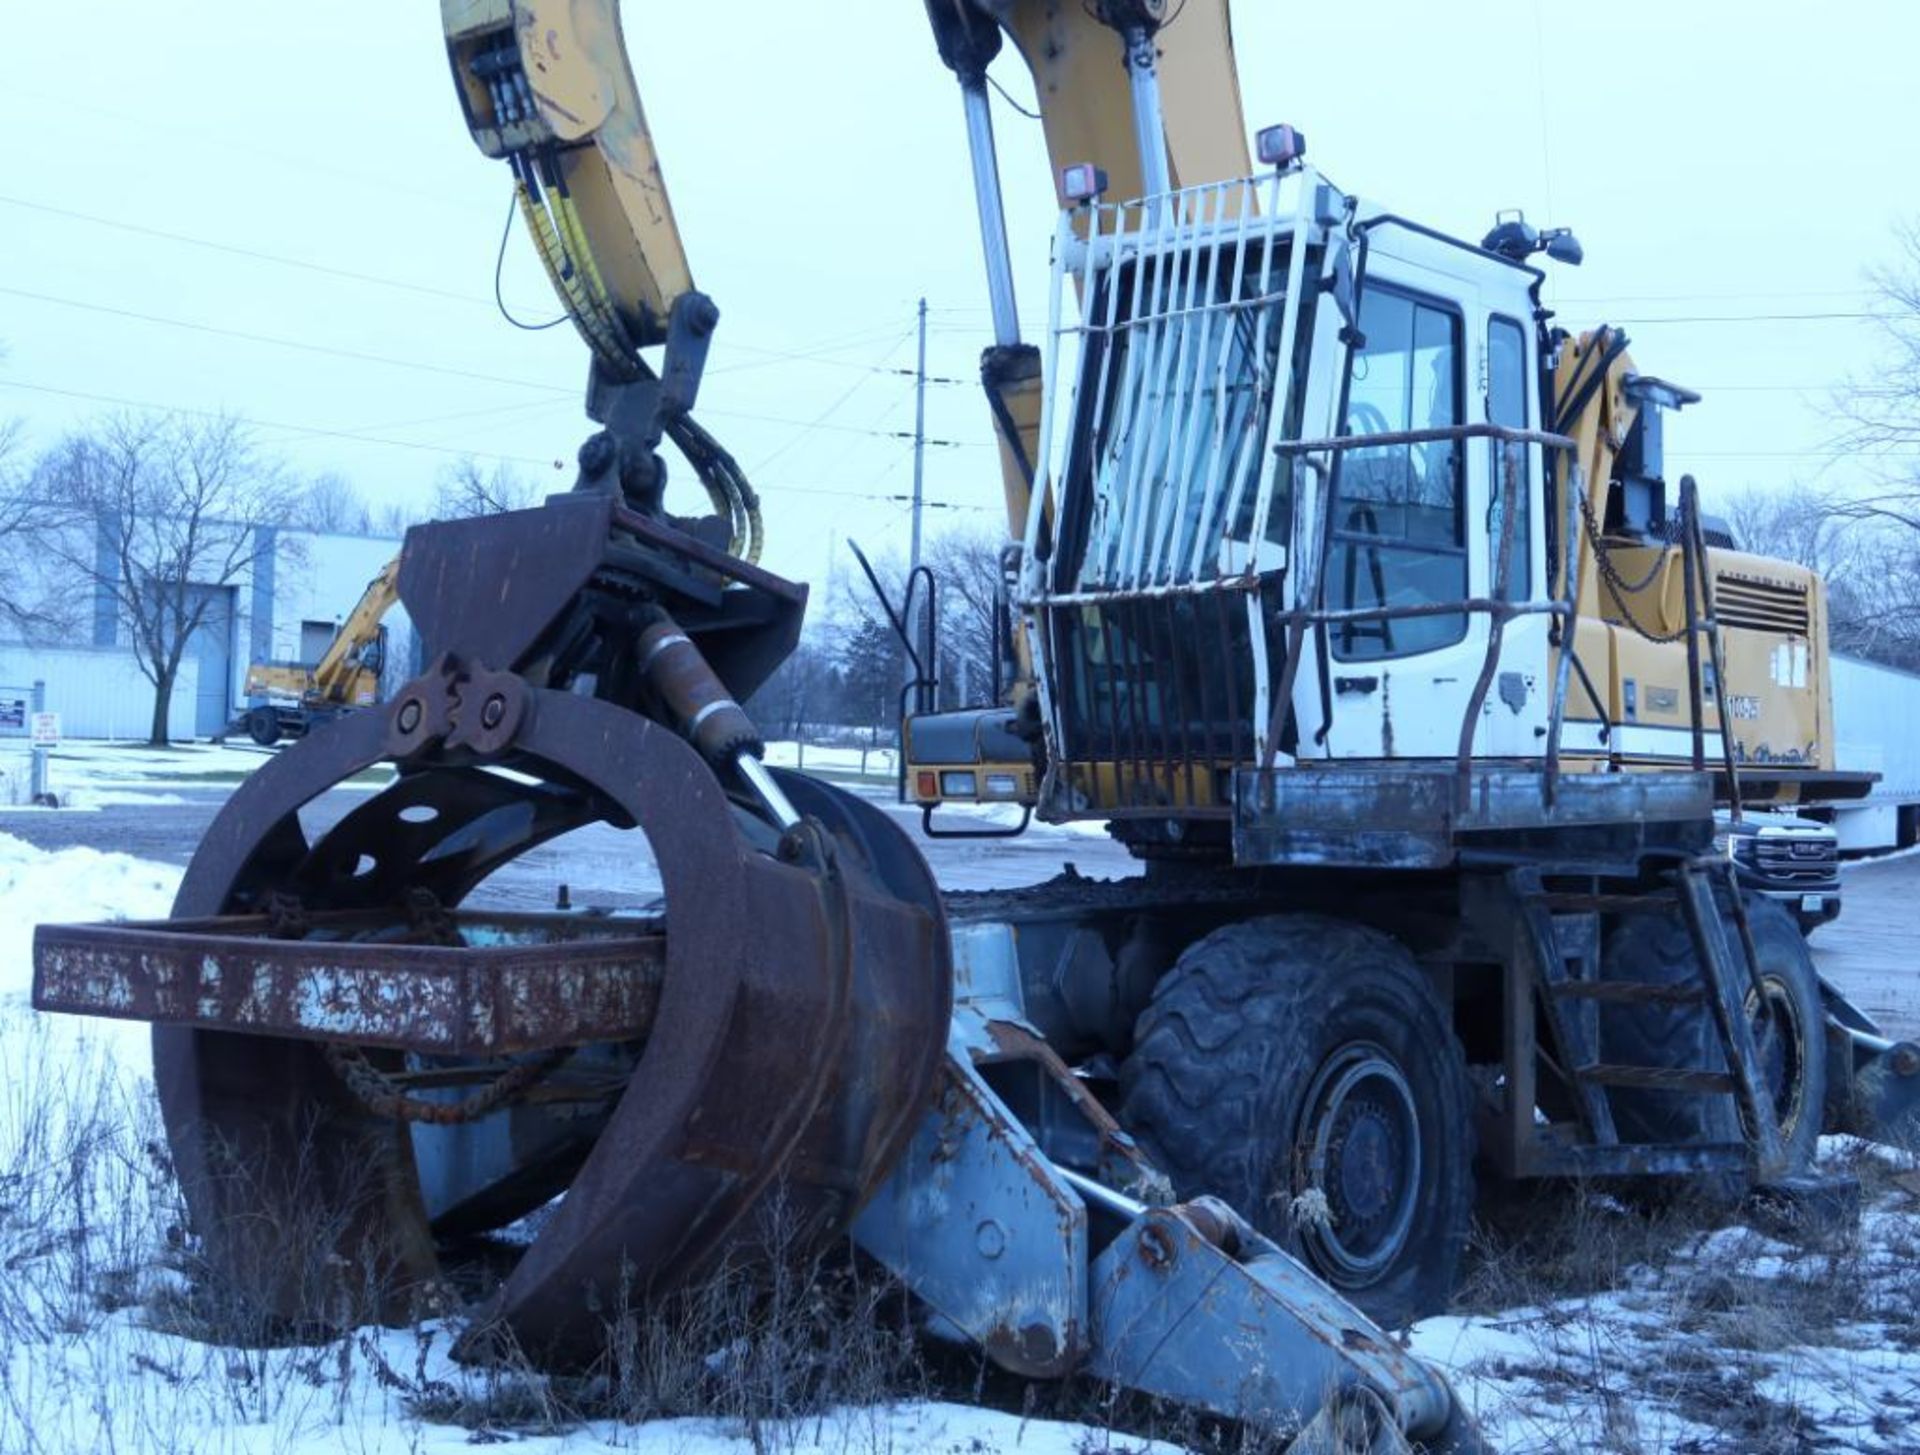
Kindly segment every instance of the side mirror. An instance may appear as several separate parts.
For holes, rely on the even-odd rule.
[[[1357,338],[1357,288],[1350,248],[1343,240],[1335,256],[1332,274],[1323,285],[1329,294],[1345,326],[1343,333]]]

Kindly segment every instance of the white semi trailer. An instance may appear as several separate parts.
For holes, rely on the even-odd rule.
[[[1920,675],[1837,653],[1830,659],[1837,766],[1842,771],[1878,773],[1879,779],[1864,798],[1831,806],[1840,852],[1854,854],[1906,847],[1920,841]]]

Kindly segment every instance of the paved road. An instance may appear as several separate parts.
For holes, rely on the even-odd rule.
[[[1855,863],[1844,869],[1841,917],[1816,931],[1810,940],[1816,964],[1828,979],[1895,1038],[1920,1039],[1920,855],[1909,853],[1880,860]]]
[[[1843,916],[1814,934],[1811,946],[1819,969],[1894,1037],[1920,1038],[1920,854],[1852,865],[1846,871]],[[531,910],[553,905],[559,884],[567,884],[574,903],[624,907],[645,904],[658,895],[659,881],[643,839],[602,825],[584,829],[521,857],[484,886],[476,902]],[[93,812],[0,815],[0,829],[48,849],[85,845],[183,865],[230,789],[168,788],[182,802],[109,807]],[[921,844],[943,885],[956,889],[994,888],[1041,882],[1055,874],[1066,860],[1093,877],[1116,877],[1138,872],[1124,851],[1103,837],[1040,827],[1015,840],[920,840],[916,815],[886,803]],[[361,792],[336,790],[302,812],[310,839],[365,798]]]
[[[560,885],[566,885],[573,904],[621,908],[646,904],[658,896],[660,884],[646,840],[638,834],[595,824],[524,854],[485,883],[471,902],[499,908],[538,909],[553,906]],[[169,785],[162,796],[181,801],[109,806],[96,811],[0,814],[0,830],[47,849],[86,846],[184,866],[231,789]],[[1044,882],[1069,861],[1090,877],[1117,877],[1139,873],[1139,866],[1105,835],[1040,827],[1017,839],[927,841],[918,834],[919,816],[877,791],[869,795],[897,818],[922,847],[943,886],[955,889],[1001,888]],[[331,791],[301,811],[301,823],[311,841],[367,797],[364,790]]]

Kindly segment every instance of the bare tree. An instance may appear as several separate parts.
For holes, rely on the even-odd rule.
[[[388,537],[403,537],[412,526],[421,523],[430,518],[429,514],[417,508],[410,508],[398,502],[386,501],[371,510],[369,530],[371,534]]]
[[[765,736],[774,740],[806,740],[810,729],[828,718],[838,704],[839,683],[830,654],[816,643],[803,641],[752,695],[745,705],[749,715]]]
[[[953,528],[932,539],[924,556],[936,579],[938,593],[940,669],[943,702],[958,706],[988,705],[1002,646],[1002,620],[998,602],[1002,591],[1002,558],[1006,543],[1003,532],[987,528]]]
[[[1727,501],[1727,519],[1742,550],[1794,561],[1815,570],[1830,581],[1853,571],[1860,553],[1859,535],[1831,493],[1800,485],[1776,492],[1748,491]]]
[[[1920,217],[1896,227],[1897,260],[1869,273],[1879,303],[1875,311],[1884,346],[1871,374],[1851,380],[1838,396],[1836,407],[1844,427],[1840,445],[1856,459],[1874,468],[1880,486],[1875,492],[1847,500],[1838,507],[1849,518],[1888,525],[1920,537]]]
[[[1896,492],[1910,498],[1920,487],[1920,469],[1911,455],[1920,445],[1920,217],[1896,227],[1897,260],[1868,274],[1877,296],[1877,320],[1885,347],[1871,375],[1852,380],[1841,394],[1837,408],[1847,427],[1845,443],[1857,452],[1901,456],[1888,480],[1906,489]],[[1906,515],[1905,523],[1920,530],[1920,513]]]
[[[486,471],[472,456],[442,470],[437,480],[434,517],[441,519],[467,518],[529,508],[539,503],[542,497],[538,486],[503,461]]]
[[[1728,514],[1735,538],[1743,550],[1796,562],[1818,573],[1826,585],[1830,641],[1835,649],[1904,666],[1920,665],[1920,533],[1908,531],[1879,513],[1858,510],[1859,502],[1828,492],[1798,486],[1780,493],[1750,492],[1729,502]]]
[[[1837,649],[1912,670],[1920,670],[1920,532],[1881,519],[1856,522],[1862,538],[1851,568],[1836,583],[1829,582],[1829,610],[1832,640]]]
[[[947,530],[927,541],[922,560],[934,579],[937,660],[931,665],[938,684],[937,705],[943,708],[987,705],[992,701],[997,659],[1003,648],[1003,623],[999,609],[1004,537],[990,528],[961,527]],[[892,671],[893,699],[882,720],[891,721],[906,671],[906,656],[863,571],[837,575],[832,584],[828,627],[850,699],[858,699],[862,723],[872,711],[870,686]],[[902,611],[907,574],[905,563],[895,555],[882,555],[871,564],[892,609]]]
[[[365,499],[345,476],[331,471],[318,474],[294,492],[286,524],[319,533],[342,534],[371,534],[374,528],[373,513]]]
[[[277,469],[260,457],[244,425],[231,418],[116,415],[62,441],[39,463],[35,488],[62,520],[45,535],[48,549],[70,576],[110,598],[141,670],[156,690],[149,743],[160,747],[169,741],[169,705],[183,658],[219,592],[245,577],[273,546],[272,535],[261,528],[287,518],[290,493]]]
[[[1871,374],[1853,379],[1836,395],[1835,410],[1842,427],[1836,444],[1869,488],[1843,493],[1790,492],[1784,500],[1754,506],[1752,519],[1736,522],[1750,547],[1796,559],[1819,571],[1828,583],[1832,637],[1836,647],[1908,666],[1920,666],[1920,217],[1896,228],[1896,260],[1868,274],[1878,299],[1875,313],[1884,346]]]
[[[33,565],[39,539],[48,523],[49,511],[33,487],[29,472],[21,465],[21,428],[16,420],[0,426],[0,625],[25,634],[53,624],[57,605],[44,590]]]

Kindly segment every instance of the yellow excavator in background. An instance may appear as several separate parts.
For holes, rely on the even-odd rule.
[[[311,665],[282,661],[254,662],[249,667],[244,686],[246,704],[227,729],[226,736],[243,732],[260,746],[272,746],[283,738],[297,738],[347,712],[377,704],[388,638],[384,617],[398,600],[399,557],[389,562],[368,584],[317,662]]]
[[[1047,821],[1105,820],[1146,872],[997,892],[944,894],[911,838],[882,806],[770,764],[743,702],[796,645],[807,589],[761,568],[755,491],[693,412],[719,310],[692,283],[611,0],[442,0],[452,74],[476,144],[508,165],[531,236],[592,357],[577,488],[532,510],[411,530],[397,584],[431,664],[391,701],[290,746],[238,789],[201,844],[167,923],[39,927],[35,1006],[153,1021],[156,1082],[203,1266],[278,1314],[395,1312],[471,1236],[541,1216],[459,1346],[574,1364],[603,1353],[606,1310],[669,1297],[710,1270],[851,1241],[907,1289],[920,1327],[1025,1378],[1082,1377],[1347,1449],[1479,1449],[1444,1380],[1386,1333],[1449,1299],[1482,1184],[1557,1178],[1679,1183],[1813,1209],[1845,1199],[1811,1164],[1823,1126],[1916,1141],[1920,1047],[1891,1042],[1817,977],[1790,919],[1744,896],[1714,842],[1716,802],[1833,789],[1819,581],[1796,568],[1707,548],[1691,481],[1665,478],[1661,421],[1692,396],[1634,370],[1615,329],[1568,336],[1540,303],[1538,260],[1576,262],[1572,237],[1506,218],[1480,241],[1455,238],[1335,186],[1285,125],[1244,141],[1225,0],[925,0],[940,54],[961,83],[995,327],[982,372],[1001,447],[1019,667],[1008,701],[908,724],[911,789],[933,803],[1012,764],[1015,797]],[[1043,335],[1019,331],[984,72],[1007,36],[1032,72],[1061,201]],[[635,867],[657,871],[665,908],[609,916],[497,914],[469,899],[494,871],[574,828],[635,830]],[[311,839],[301,806],[382,762],[395,780]],[[709,513],[670,514],[662,442],[686,458]]]

